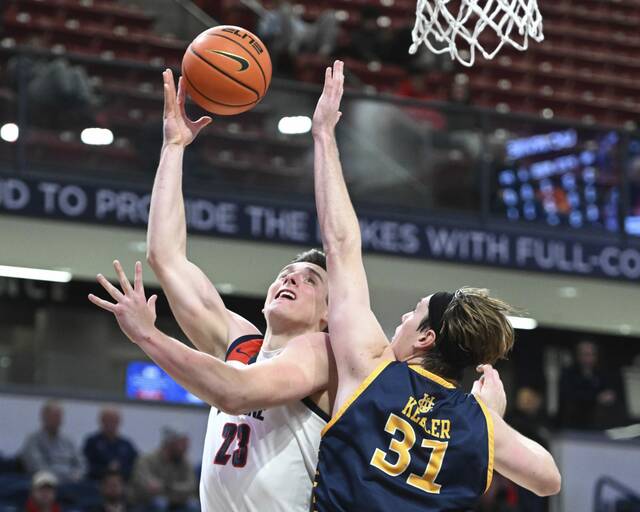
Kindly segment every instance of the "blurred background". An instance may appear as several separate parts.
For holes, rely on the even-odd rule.
[[[86,294],[99,291],[94,279],[98,271],[113,279],[112,259],[119,258],[131,273],[136,259],[144,260],[149,197],[162,140],[162,70],[171,67],[177,76],[186,45],[201,31],[218,24],[239,25],[257,33],[268,46],[274,65],[274,78],[266,98],[249,113],[216,119],[185,152],[184,181],[190,237],[189,256],[214,281],[229,307],[263,327],[262,300],[275,274],[300,250],[319,245],[313,200],[311,119],[326,66],[338,57],[346,62],[346,89],[338,135],[344,172],[361,220],[373,308],[389,334],[418,298],[436,290],[469,286],[484,287],[523,310],[511,359],[499,365],[509,398],[507,418],[513,426],[551,449],[563,474],[563,493],[550,500],[540,500],[498,476],[477,511],[516,512],[624,512],[640,511],[640,35],[639,0],[541,0],[545,41],[522,53],[505,48],[493,61],[479,58],[471,69],[424,50],[408,55],[415,10],[413,0],[218,0],[4,0],[0,10],[0,510],[52,510],[197,510],[197,481],[208,408],[178,386],[123,337],[112,317],[88,304]],[[171,459],[184,491],[152,500],[137,486],[138,473],[151,471],[158,456]],[[53,461],[43,462],[36,448],[43,431],[60,437]],[[185,342],[160,293],[158,325]],[[147,288],[158,293],[155,277],[145,265]],[[192,116],[203,114],[190,104]]]

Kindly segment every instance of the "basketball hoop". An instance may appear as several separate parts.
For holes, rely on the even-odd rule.
[[[413,43],[408,51],[412,54],[416,52],[420,44],[424,43],[431,51],[440,54],[448,52],[452,58],[469,67],[474,64],[476,49],[487,59],[492,59],[506,42],[520,51],[527,50],[529,37],[538,42],[544,39],[542,31],[542,18],[536,0],[417,0],[416,20],[412,33]],[[485,28],[496,35],[488,43],[479,39]]]

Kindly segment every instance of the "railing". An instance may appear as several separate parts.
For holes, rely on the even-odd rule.
[[[636,510],[640,510],[640,494],[612,478],[604,476],[597,481],[594,492],[594,512],[608,512],[627,511],[632,512]]]
[[[506,115],[462,105],[433,104],[347,91],[342,106],[343,116],[337,131],[345,175],[354,201],[362,208],[416,218],[430,212],[486,224],[511,222],[515,226],[565,229],[572,233],[603,235],[622,241],[630,234],[640,234],[640,135],[595,125],[579,125],[516,115]],[[162,142],[162,68],[180,63],[181,49],[167,48],[163,57],[148,58],[142,45],[125,60],[116,60],[108,52],[91,56],[10,46],[1,49],[0,57],[6,69],[0,76],[2,140],[0,144],[0,160],[5,173],[66,175],[107,182],[151,184]],[[236,194],[306,204],[312,200],[313,146],[308,124],[320,91],[319,87],[274,80],[266,97],[254,110],[234,117],[218,117],[187,150],[185,158],[185,188],[203,194]],[[101,128],[109,131],[87,133],[86,128]],[[192,106],[188,109],[194,116],[202,114]]]

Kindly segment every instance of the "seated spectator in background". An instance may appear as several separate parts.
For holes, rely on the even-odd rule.
[[[125,512],[130,508],[127,502],[123,475],[117,471],[107,471],[102,477],[100,485],[100,491],[102,502],[100,506],[91,509],[90,512]]]
[[[54,401],[48,401],[42,406],[41,413],[42,428],[27,438],[21,452],[21,458],[26,470],[32,474],[42,470],[50,471],[62,482],[77,482],[83,477],[85,469],[83,460],[70,439],[59,432],[63,418],[63,410],[60,404]]]
[[[559,423],[561,427],[579,429],[603,429],[619,425],[626,420],[626,413],[621,376],[610,373],[600,364],[598,347],[593,341],[585,340],[577,344],[575,357],[573,365],[563,370],[560,378],[559,407]]]
[[[39,471],[33,476],[30,494],[25,507],[25,512],[61,512],[61,507],[56,501],[58,480],[54,474],[48,471]]]
[[[362,61],[366,63],[374,61],[379,62],[388,62],[394,58],[393,50],[395,33],[390,26],[380,27],[378,23],[378,19],[381,15],[379,9],[371,5],[362,7],[360,19],[360,23],[356,29],[350,31],[349,45],[345,50],[346,56]]]
[[[543,394],[532,387],[525,387],[517,389],[515,407],[506,418],[509,424],[519,432],[537,442],[548,449],[551,434],[549,427],[549,420],[543,408]],[[518,512],[545,512],[548,499],[540,497],[521,487],[515,487],[518,499]]]
[[[121,415],[118,409],[111,407],[106,407],[101,410],[99,415],[100,431],[86,439],[83,451],[89,466],[88,477],[95,480],[99,480],[109,471],[119,471],[125,479],[129,480],[137,454],[137,451],[131,442],[118,434],[121,421]]]
[[[7,72],[16,91],[27,95],[30,111],[30,120],[39,126],[50,128],[70,127],[73,123],[92,124],[96,122],[94,110],[100,103],[94,92],[86,70],[81,66],[73,65],[65,59],[57,57],[51,60],[20,55],[10,59],[7,66]]]
[[[301,53],[311,53],[329,58],[335,49],[339,30],[339,26],[333,10],[327,10],[311,23],[304,20],[295,12],[292,4],[286,0],[275,0],[273,9],[264,9],[257,27],[257,34],[269,49],[270,54],[274,62],[274,70],[281,70],[290,71],[292,67],[291,60]]]
[[[551,433],[549,427],[549,420],[543,408],[543,395],[537,390],[532,387],[525,386],[518,389],[516,393],[515,408],[507,416],[508,423],[521,433],[537,442],[548,449]]]
[[[162,435],[161,447],[155,452],[139,457],[135,465],[131,483],[135,505],[145,506],[147,510],[160,511],[199,511],[197,496],[198,486],[193,469],[186,458],[189,440],[185,434],[170,428],[164,427]]]

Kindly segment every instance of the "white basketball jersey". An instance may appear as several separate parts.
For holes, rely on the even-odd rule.
[[[321,430],[326,426],[326,421],[309,408],[315,405],[308,402],[296,401],[284,406],[233,416],[212,408],[210,413],[204,447],[200,488],[200,498],[203,512],[309,512],[312,486],[317,464]],[[281,350],[268,352],[260,350],[258,361],[276,356]]]

